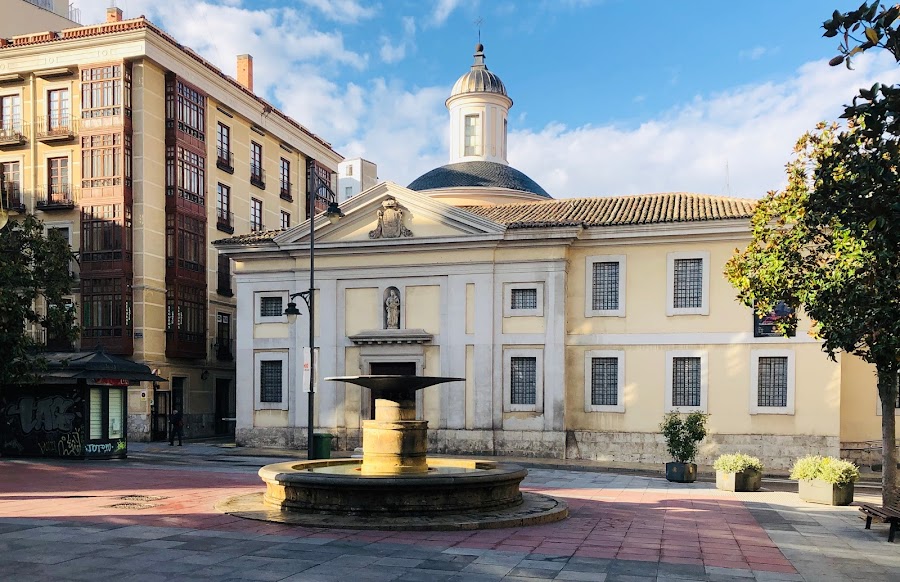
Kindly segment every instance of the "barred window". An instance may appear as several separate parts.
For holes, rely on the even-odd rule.
[[[672,361],[672,407],[699,407],[701,403],[701,357],[675,357]]]
[[[282,384],[283,380],[282,373],[282,366],[283,362],[280,360],[262,360],[260,363],[260,402],[282,402]]]
[[[613,310],[619,309],[619,273],[620,265],[618,261],[612,262],[598,262],[593,264],[592,309],[596,311]]]
[[[511,309],[537,309],[537,289],[533,288],[526,288],[522,289],[511,289]]]
[[[267,297],[261,297],[260,302],[260,317],[279,317],[283,314],[282,301],[282,297],[278,296],[271,296]]]
[[[674,308],[702,308],[703,296],[703,258],[689,258],[687,259],[674,259],[674,299],[673,304]]]
[[[759,357],[758,362],[757,406],[762,407],[787,407],[788,379],[788,357],[781,356],[779,357]]]
[[[532,405],[536,404],[537,381],[536,375],[537,371],[537,361],[536,357],[511,357],[510,362],[511,404],[518,405]]]
[[[591,404],[597,406],[614,406],[618,405],[618,358],[612,357],[599,357],[597,358],[592,358],[591,369]]]

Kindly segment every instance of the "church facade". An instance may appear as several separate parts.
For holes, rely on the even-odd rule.
[[[512,103],[501,80],[485,66],[480,44],[472,67],[457,82],[447,103],[451,118],[450,163],[427,173],[405,187],[385,181],[340,204],[345,217],[334,224],[317,218],[315,232],[315,338],[319,350],[315,429],[336,435],[338,449],[360,446],[362,424],[375,410],[367,388],[322,380],[327,376],[402,373],[466,378],[419,392],[418,415],[429,422],[430,451],[437,452],[590,459],[623,462],[665,462],[669,459],[657,427],[666,412],[709,412],[709,433],[697,462],[708,463],[720,453],[741,451],[761,457],[768,467],[785,467],[804,454],[859,456],[879,436],[873,371],[853,357],[828,361],[804,319],[795,337],[774,336],[768,323],[734,300],[735,292],[720,273],[735,248],[747,244],[753,200],[687,193],[556,200],[529,177],[507,164],[507,117]],[[287,230],[263,232],[219,241],[216,246],[233,259],[237,302],[237,442],[245,444],[306,448],[307,401],[301,367],[309,322],[305,311],[292,326],[283,312],[292,294],[309,288],[309,222]]]

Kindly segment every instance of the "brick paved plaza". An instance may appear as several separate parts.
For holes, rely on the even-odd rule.
[[[866,531],[856,509],[814,506],[800,502],[795,493],[761,492],[746,495],[721,492],[708,483],[676,485],[659,478],[602,472],[532,469],[522,488],[563,498],[570,505],[570,519],[542,526],[468,532],[413,532],[326,530],[250,521],[217,513],[214,504],[230,497],[263,489],[254,470],[271,459],[204,454],[215,447],[191,445],[156,454],[136,454],[122,462],[48,462],[17,460],[0,460],[0,579],[5,580],[213,580],[431,581],[642,580],[897,580],[900,564],[897,546],[887,543],[885,526]]]

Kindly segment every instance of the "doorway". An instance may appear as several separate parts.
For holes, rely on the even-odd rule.
[[[230,379],[217,378],[215,388],[215,432],[217,436],[234,436],[235,426],[234,418],[235,414],[231,389],[231,383]]]
[[[416,362],[371,362],[369,365],[370,368],[369,373],[372,375],[416,375]],[[369,420],[374,420],[375,416],[375,398],[370,390]]]
[[[168,440],[168,421],[170,406],[170,391],[154,390],[153,397],[153,407],[151,417],[151,441],[163,441]]]

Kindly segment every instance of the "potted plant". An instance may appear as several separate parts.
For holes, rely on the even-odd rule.
[[[759,459],[742,453],[720,455],[713,464],[716,474],[716,485],[718,489],[735,492],[750,492],[760,490],[763,466]]]
[[[832,457],[810,456],[796,460],[789,478],[799,481],[799,495],[801,499],[808,502],[839,506],[848,505],[853,501],[854,483],[859,477],[858,468],[852,463]]]
[[[666,479],[673,482],[688,483],[696,481],[697,466],[692,462],[697,455],[699,442],[707,435],[706,427],[707,415],[699,412],[693,412],[683,418],[677,413],[667,414],[661,424],[660,429],[665,439],[667,451],[675,461],[666,463]]]

